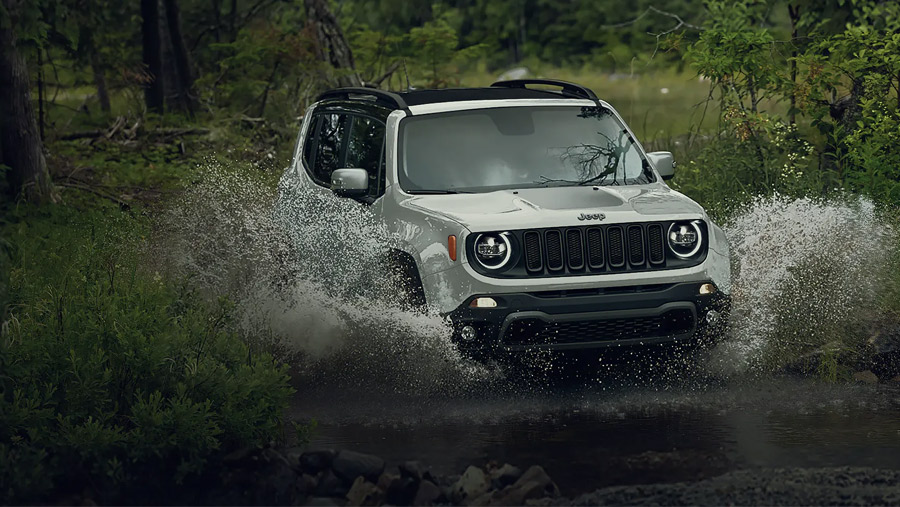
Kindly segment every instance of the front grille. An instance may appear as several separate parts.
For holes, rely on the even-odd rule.
[[[665,235],[672,221],[656,222],[619,224],[595,224],[583,226],[506,231],[513,243],[513,257],[508,267],[500,270],[481,269],[476,263],[469,264],[485,276],[504,278],[570,276],[672,269],[696,266],[705,260],[708,242],[705,223],[701,223],[703,242],[697,254],[688,260],[675,256],[669,249]],[[472,252],[474,239],[469,239],[468,251]]]
[[[677,309],[668,311],[660,316],[548,323],[538,319],[522,319],[514,321],[507,330],[503,340],[507,345],[528,345],[576,343],[676,336],[692,332],[695,326],[694,313],[688,309]]]

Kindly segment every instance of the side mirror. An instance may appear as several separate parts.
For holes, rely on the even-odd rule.
[[[331,176],[331,190],[337,195],[341,197],[359,197],[368,194],[369,178],[368,174],[365,169],[355,168],[343,168],[334,170]]]
[[[674,177],[675,171],[675,163],[673,155],[671,152],[663,151],[647,153],[647,157],[651,163],[656,169],[660,175],[664,180],[668,180]]]

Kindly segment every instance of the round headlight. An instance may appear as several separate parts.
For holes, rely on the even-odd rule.
[[[698,221],[690,222],[676,222],[670,225],[667,236],[670,250],[678,257],[684,259],[689,258],[697,254],[701,247],[702,241],[702,232]]]
[[[480,235],[475,239],[474,246],[474,256],[480,265],[488,269],[497,269],[501,268],[507,264],[511,257],[511,244],[508,237],[508,233],[485,233]]]

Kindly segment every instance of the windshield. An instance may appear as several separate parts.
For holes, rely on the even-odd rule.
[[[402,189],[411,193],[487,192],[501,189],[583,185],[633,185],[654,182],[653,173],[624,126],[609,109],[597,107],[557,106],[482,109],[409,117],[401,125],[401,164],[399,178]]]

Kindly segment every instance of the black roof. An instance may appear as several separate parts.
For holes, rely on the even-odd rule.
[[[417,90],[399,93],[408,106],[437,103],[463,101],[482,100],[523,99],[533,99],[566,98],[566,96],[557,91],[522,88],[499,88],[488,87],[484,88],[468,88],[434,89]]]
[[[562,81],[533,79],[527,80],[503,81],[495,83],[490,87],[410,90],[405,92],[391,92],[370,88],[340,88],[326,92],[319,96],[317,100],[352,100],[357,98],[374,102],[391,109],[402,109],[409,113],[409,106],[438,103],[479,100],[579,98],[597,101],[596,95],[588,88],[575,84]],[[560,90],[527,88],[528,85],[558,86]]]

